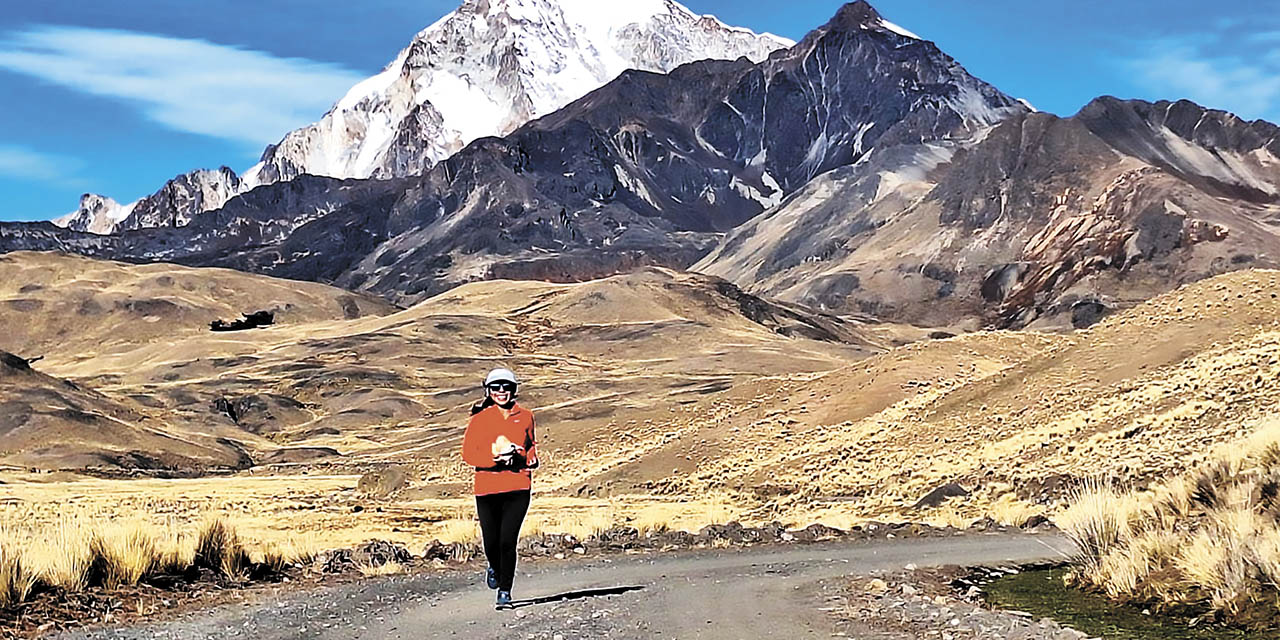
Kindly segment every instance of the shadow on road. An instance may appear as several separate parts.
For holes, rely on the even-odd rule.
[[[510,606],[512,609],[555,602],[605,596],[617,595],[633,591],[645,589],[643,586],[620,586],[616,587],[601,588],[572,591],[559,594],[528,599],[518,600],[513,600]]]

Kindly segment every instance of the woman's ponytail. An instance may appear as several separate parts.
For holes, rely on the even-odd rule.
[[[471,409],[471,415],[475,415],[487,408],[496,404],[488,394],[486,393],[483,400],[474,404]]]

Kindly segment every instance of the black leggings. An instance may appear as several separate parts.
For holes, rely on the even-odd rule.
[[[522,490],[495,494],[476,496],[476,504],[482,532],[484,550],[490,567],[494,569],[497,577],[499,590],[510,591],[513,585],[517,558],[517,544],[520,530],[530,504],[530,490]]]

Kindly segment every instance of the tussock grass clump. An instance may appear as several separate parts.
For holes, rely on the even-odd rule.
[[[92,537],[89,545],[91,560],[88,575],[89,582],[102,585],[109,589],[136,585],[159,566],[161,555],[151,531],[143,523],[133,523],[113,528]]]
[[[392,560],[381,564],[363,564],[358,565],[358,569],[363,576],[368,577],[383,576],[399,574],[404,572],[404,566],[396,561]]]
[[[1143,604],[1157,610],[1180,610],[1213,615],[1222,622],[1250,628],[1280,628],[1280,433],[1270,428],[1248,444],[1197,471],[1144,492],[1125,491],[1101,482],[1088,483],[1073,495],[1070,507],[1057,517],[1057,524],[1078,546],[1079,554],[1068,580],[1082,587],[1102,592],[1119,601]]]
[[[314,539],[307,537],[272,543],[251,551],[230,524],[221,519],[207,521],[194,533],[181,531],[173,524],[158,527],[145,521],[115,523],[96,529],[77,519],[66,519],[44,530],[24,531],[0,527],[0,610],[25,602],[37,590],[55,589],[67,592],[78,592],[91,588],[120,589],[169,576],[188,576],[203,569],[234,581],[282,574],[287,568],[312,563],[318,554]]]
[[[63,519],[43,535],[34,538],[26,548],[25,556],[29,558],[38,575],[46,584],[72,592],[81,591],[87,586],[94,556],[92,550],[93,536],[90,530],[77,520]]]
[[[252,554],[252,563],[260,573],[271,575],[281,574],[290,567],[307,565],[313,563],[320,553],[313,537],[299,538],[295,537],[283,542],[267,542],[259,552]]]
[[[210,569],[232,579],[242,579],[248,576],[252,563],[249,553],[244,546],[234,528],[221,519],[214,519],[206,522],[200,530],[197,539],[193,564],[197,567]]]
[[[13,533],[5,530],[0,530],[0,607],[8,608],[25,600],[37,584],[38,577],[29,562],[20,551]]]

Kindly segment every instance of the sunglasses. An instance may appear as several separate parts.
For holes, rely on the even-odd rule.
[[[487,388],[492,391],[499,391],[514,392],[516,388],[515,384],[508,382],[500,382],[487,385]]]

